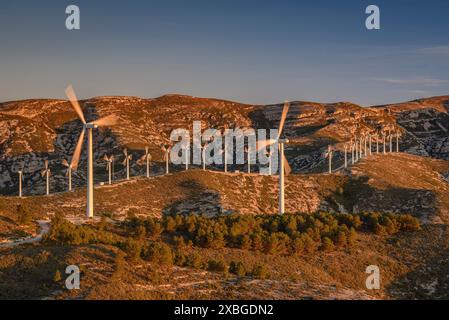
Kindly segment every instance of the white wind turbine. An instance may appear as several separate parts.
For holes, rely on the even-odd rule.
[[[126,179],[129,180],[130,180],[130,160],[132,160],[132,155],[127,153],[129,152],[128,151],[126,147],[123,152],[125,156],[125,158],[123,162],[121,163],[125,166],[126,164]]]
[[[346,142],[344,145],[344,168],[347,168],[347,157],[348,145]]]
[[[71,191],[72,191],[72,165],[65,159],[64,158],[62,162],[63,166],[67,167],[66,175],[68,178],[68,190]]]
[[[152,159],[152,157],[149,151],[149,147],[147,145],[145,148],[145,153],[140,160],[143,161],[145,161],[146,165],[146,177],[149,178],[150,176],[150,163]]]
[[[351,163],[353,164],[355,163],[354,154],[354,144],[353,139],[350,140],[351,156]]]
[[[190,150],[190,145],[187,145],[183,147],[185,151],[185,170],[187,171],[189,168]]]
[[[23,167],[19,169],[17,173],[18,173],[19,183],[19,197],[22,197],[22,190],[23,174]]]
[[[376,152],[378,155],[379,151],[379,139],[380,135],[378,131],[375,133],[376,143]]]
[[[106,161],[106,169],[108,172],[108,182],[110,186],[112,183],[112,171],[113,167],[114,155],[111,155],[109,158],[105,153],[104,157],[104,161]]]
[[[399,134],[400,134],[398,129],[396,129],[396,151],[398,154],[399,150]]]
[[[246,146],[248,147],[244,147],[246,148],[244,149],[246,154],[247,154],[247,173],[250,174],[251,172],[251,163],[250,156],[251,150],[250,146]]]
[[[169,162],[170,156],[169,156],[171,148],[170,145],[162,145],[161,149],[163,152],[163,159],[166,163],[166,169],[165,171],[167,175],[169,172]]]
[[[272,175],[272,158],[271,158],[273,153],[272,153],[271,149],[269,152],[267,149],[265,155],[268,157],[269,161],[268,167],[269,171],[269,175]]]
[[[72,170],[76,170],[77,169],[81,154],[81,149],[84,141],[84,137],[87,131],[87,151],[88,155],[87,178],[87,188],[86,211],[87,217],[92,218],[94,213],[93,196],[94,181],[93,180],[93,136],[92,131],[98,127],[114,125],[118,121],[116,117],[112,115],[87,123],[72,86],[69,86],[66,90],[66,94],[78,116],[83,124],[83,128],[79,137],[71,162]]]
[[[51,170],[49,168],[48,164],[48,160],[45,160],[44,164],[45,166],[45,168],[42,172],[41,170],[41,175],[42,177],[46,176],[46,195],[48,195],[50,194],[49,177],[50,179]]]
[[[328,145],[328,150],[326,154],[324,155],[329,159],[328,163],[329,167],[329,174],[333,173],[332,172],[332,164],[333,150],[331,145]]]
[[[280,139],[288,112],[289,108],[289,103],[285,101],[280,121],[278,132],[278,136],[274,139],[265,140],[258,143],[258,150],[260,150],[277,142],[278,142],[279,160],[279,214],[285,214],[285,188],[284,184],[285,176],[283,175],[290,175],[291,169],[286,158],[284,154],[284,144],[289,142],[288,139]]]
[[[208,145],[208,143],[207,143],[202,146],[202,166],[203,170],[206,170],[206,159],[205,155],[206,149]]]
[[[225,141],[223,153],[224,153],[224,172],[227,173],[227,168],[228,164],[227,161],[227,144]]]

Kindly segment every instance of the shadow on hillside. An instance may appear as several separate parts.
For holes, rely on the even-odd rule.
[[[174,201],[161,210],[163,215],[182,214],[187,214],[192,213],[210,216],[217,215],[223,213],[220,193],[214,190],[207,189],[201,184],[193,180],[179,182],[178,186],[182,188],[183,199]]]
[[[384,189],[376,188],[369,184],[369,177],[363,176],[348,180],[341,188],[325,199],[327,203],[331,204],[333,209],[339,211],[338,204],[343,205],[347,212],[378,212],[407,213],[424,220],[437,214],[437,205],[438,201],[434,192],[429,190],[391,187]]]
[[[397,299],[449,299],[449,279],[447,270],[449,269],[449,252],[447,245],[447,226],[441,225],[429,225],[424,227],[421,233],[427,233],[427,237],[421,240],[425,244],[419,243],[414,250],[419,250],[416,254],[418,258],[422,258],[422,261],[418,261],[419,266],[405,274],[393,280],[386,289],[390,297]],[[428,236],[429,232],[432,235]]]
[[[0,257],[0,300],[41,299],[50,295],[62,287],[54,281],[55,271],[59,269],[64,278],[65,262],[70,252],[70,248],[64,247],[47,247],[21,246],[8,251]]]
[[[449,299],[449,280],[447,271],[449,268],[449,250],[439,254],[424,262],[423,265],[408,273],[404,276],[394,280],[387,288],[387,292],[392,298],[404,300],[405,299],[417,299],[421,300],[428,299]]]

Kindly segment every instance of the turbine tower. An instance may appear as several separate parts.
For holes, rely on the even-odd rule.
[[[66,94],[70,101],[79,118],[83,124],[83,128],[80,135],[72,158],[71,165],[73,170],[77,169],[81,154],[81,150],[86,132],[88,140],[87,143],[88,163],[87,170],[87,184],[86,211],[87,217],[92,218],[94,214],[94,206],[93,189],[94,185],[93,176],[93,140],[92,131],[98,127],[111,126],[116,123],[117,119],[114,115],[107,116],[98,120],[87,123],[72,86],[69,86],[66,90]]]
[[[68,162],[65,158],[62,163],[65,167],[67,167],[66,175],[68,178],[68,190],[71,191],[72,191],[72,165],[68,163]]]
[[[202,148],[202,166],[203,170],[206,170],[206,161],[205,152],[208,145],[208,143],[207,143],[203,145]]]
[[[122,161],[123,165],[126,165],[126,179],[129,180],[130,180],[130,170],[129,163],[131,159],[132,161],[132,155],[127,153],[129,152],[128,151],[126,147],[123,152],[125,156],[125,158],[123,162]]]
[[[347,154],[348,146],[346,142],[344,145],[344,168],[347,168]]]
[[[146,177],[149,178],[150,176],[150,164],[152,157],[149,151],[149,147],[147,145],[145,148],[145,155],[140,159],[143,161],[145,161],[146,165]]]
[[[171,149],[170,145],[162,145],[161,149],[163,152],[163,159],[166,163],[166,174],[170,173],[169,172],[169,158],[170,149]]]
[[[329,174],[333,173],[332,172],[332,162],[333,150],[331,145],[328,145],[328,151],[326,155],[328,157],[329,161]]]
[[[108,182],[110,186],[112,183],[112,169],[114,157],[114,155],[111,155],[109,158],[105,153],[104,158],[105,162],[106,160],[107,166],[106,164],[106,169],[108,172]]]
[[[19,182],[19,196],[21,199],[22,195],[22,189],[23,173],[23,168],[22,168],[18,170]]]
[[[51,172],[48,165],[48,160],[45,160],[44,165],[45,163],[45,168],[41,173],[42,177],[46,176],[46,195],[49,195],[50,193],[50,189],[49,180]]]
[[[396,151],[398,154],[399,150],[399,130],[396,130]]]

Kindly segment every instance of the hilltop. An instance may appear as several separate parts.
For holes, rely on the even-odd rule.
[[[341,167],[343,144],[360,132],[392,131],[398,127],[401,137],[401,151],[418,155],[443,159],[449,159],[449,144],[447,136],[448,118],[447,112],[449,96],[416,100],[408,103],[371,107],[364,107],[347,102],[335,103],[321,103],[297,101],[292,102],[284,132],[291,142],[286,148],[286,154],[295,173],[322,172],[327,164],[323,154],[330,143],[335,149],[335,162]],[[169,141],[169,135],[173,129],[180,128],[191,130],[193,121],[201,120],[204,128],[277,128],[281,114],[283,104],[267,105],[250,105],[230,101],[171,94],[152,99],[133,97],[98,97],[80,101],[88,121],[112,114],[118,115],[120,125],[94,132],[94,157],[97,182],[105,180],[105,164],[102,160],[103,154],[114,154],[118,160],[115,168],[117,179],[123,177],[123,166],[119,163],[123,157],[122,150],[127,147],[135,160],[142,156],[144,147],[148,145],[154,161],[153,174],[163,172],[161,164],[162,156],[160,145]],[[61,165],[62,159],[70,159],[82,126],[75,113],[66,100],[26,100],[0,103],[0,194],[13,194],[17,192],[17,171],[24,165],[24,188],[28,194],[43,194],[44,180],[39,176],[45,160],[49,160],[52,171],[53,187],[56,191],[66,190],[65,168]],[[74,185],[83,185],[85,180],[85,152],[83,152],[80,169],[74,176]],[[131,171],[133,175],[141,174],[144,169],[135,161],[131,161]],[[236,166],[232,170],[245,168]]]

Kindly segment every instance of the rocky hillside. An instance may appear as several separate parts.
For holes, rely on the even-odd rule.
[[[284,132],[291,142],[286,149],[286,154],[295,173],[318,173],[326,170],[326,160],[323,155],[328,145],[332,144],[335,148],[334,161],[336,167],[341,167],[343,159],[343,145],[357,134],[368,133],[373,134],[382,130],[393,132],[396,128],[401,136],[400,145],[401,151],[419,155],[444,159],[449,159],[449,154],[447,133],[449,120],[447,112],[449,96],[417,100],[407,103],[366,108],[350,103],[338,103],[326,104],[310,102],[292,101]],[[134,156],[131,165],[131,175],[141,175],[145,170],[136,160],[142,156],[144,147],[148,145],[153,158],[152,174],[163,173],[161,143],[167,143],[172,129],[185,128],[191,130],[193,121],[201,120],[204,127],[221,129],[230,127],[277,128],[282,110],[282,104],[262,106],[255,106],[220,100],[176,95],[168,95],[153,99],[144,99],[133,97],[99,97],[80,102],[88,121],[112,114],[118,115],[120,125],[94,132],[95,178],[97,183],[106,180],[106,165],[102,159],[104,154],[114,154],[117,159],[115,166],[115,179],[124,178],[123,156],[122,151],[126,146]],[[62,166],[62,159],[70,159],[82,126],[68,102],[63,100],[27,100],[0,104],[0,195],[17,194],[18,177],[17,172],[23,166],[24,176],[24,195],[44,193],[45,181],[40,175],[45,160],[49,160],[52,177],[51,187],[54,192],[67,190],[66,168]],[[85,181],[85,169],[86,155],[83,151],[80,169],[74,174],[73,183],[81,187]],[[236,166],[232,170],[245,168]]]

